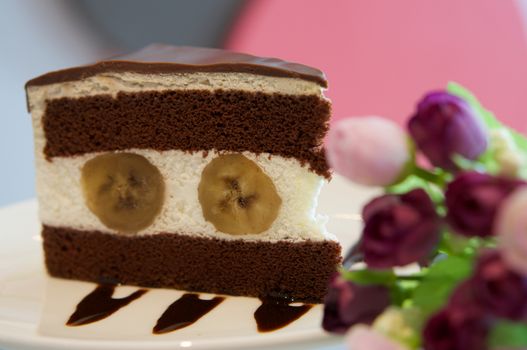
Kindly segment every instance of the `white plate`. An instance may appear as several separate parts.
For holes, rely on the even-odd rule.
[[[56,279],[47,277],[43,265],[40,237],[40,225],[37,219],[37,205],[35,199],[0,209],[0,348],[9,349],[145,349],[149,350],[187,348],[195,349],[228,348],[250,348],[287,344],[289,348],[301,345],[303,349],[323,344],[333,344],[339,340],[325,334],[321,329],[322,305],[316,306],[298,320],[283,329],[268,333],[258,333],[252,313],[261,304],[256,298],[230,297],[190,327],[162,335],[152,335],[151,330],[157,319],[168,306],[181,295],[180,291],[164,289],[153,289],[143,296],[104,320],[80,327],[68,327],[63,325],[80,300],[96,286],[90,283]],[[329,230],[336,234],[346,249],[356,238],[360,227],[360,207],[373,193],[369,190],[353,186],[337,176],[322,191],[318,212],[330,215]],[[117,298],[138,288],[135,287],[123,286],[116,289]]]

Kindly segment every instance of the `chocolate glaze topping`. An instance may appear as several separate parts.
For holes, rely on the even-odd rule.
[[[327,87],[327,82],[324,75],[320,70],[300,64],[289,62],[274,58],[259,57],[225,50],[193,47],[181,47],[159,44],[152,44],[136,52],[126,55],[114,57],[89,65],[60,70],[48,73],[35,78],[27,82],[26,87],[80,80],[105,72],[133,72],[149,74],[157,74],[183,72],[235,72],[280,77],[297,78],[314,82],[323,87]]]

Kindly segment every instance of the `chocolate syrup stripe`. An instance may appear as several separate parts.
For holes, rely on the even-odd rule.
[[[126,297],[117,299],[111,297],[113,296],[115,289],[114,285],[103,284],[96,287],[96,289],[82,299],[77,306],[75,312],[70,317],[66,324],[69,326],[79,326],[95,322],[104,319],[143,295],[148,291],[145,289],[140,289],[131,294]]]
[[[213,309],[225,299],[224,297],[214,297],[213,299],[207,300],[199,299],[199,295],[195,294],[185,294],[170,305],[158,320],[156,325],[153,329],[153,334],[162,334],[184,328],[194,323]]]
[[[112,298],[116,286],[104,284],[97,287],[80,301],[76,309],[67,322],[67,326],[79,326],[95,322],[106,318],[146,293],[147,289],[140,289],[126,297],[117,299]],[[155,334],[163,334],[190,326],[225,300],[225,297],[215,297],[209,300],[200,299],[198,294],[186,293],[170,305],[164,312],[158,320],[152,331]],[[270,332],[285,327],[302,316],[310,310],[313,305],[308,304],[297,306],[291,306],[292,300],[268,297],[259,299],[263,302],[254,313],[257,326],[259,332]]]
[[[296,306],[289,305],[293,302],[287,299],[266,297],[259,299],[263,302],[254,313],[254,317],[256,321],[258,330],[260,332],[268,332],[280,329],[288,325],[302,316],[310,310],[313,305],[307,304]]]

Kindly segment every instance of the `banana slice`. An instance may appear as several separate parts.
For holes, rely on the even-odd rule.
[[[134,233],[151,225],[156,217],[160,213],[164,200],[164,182],[159,170],[144,157],[137,154],[127,153],[107,153],[95,157],[86,162],[82,169],[81,182],[85,201],[88,207],[100,220],[105,226],[123,233]]]
[[[198,195],[204,218],[213,224],[218,231],[234,235],[253,234],[260,233],[268,229],[275,220],[281,207],[281,200],[272,181],[257,164],[239,153],[220,156],[212,160],[203,170],[198,190]]]

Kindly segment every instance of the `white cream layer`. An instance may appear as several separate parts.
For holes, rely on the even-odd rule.
[[[42,109],[46,99],[53,99],[67,97],[74,98],[104,94],[115,95],[119,92],[159,91],[176,90],[238,90],[251,92],[274,93],[293,95],[316,95],[324,99],[322,87],[314,82],[296,78],[274,77],[243,73],[196,72],[190,73],[160,74],[150,74],[106,72],[81,80],[38,86],[29,86],[28,91],[30,110]]]
[[[207,236],[228,239],[241,239],[273,241],[278,240],[320,240],[330,238],[325,229],[326,218],[316,214],[317,199],[324,179],[305,168],[296,160],[265,154],[257,155],[245,151],[245,156],[256,162],[273,181],[279,195],[282,199],[282,205],[277,218],[268,230],[260,234],[234,236],[216,231],[214,226],[203,218],[202,211],[198,198],[198,186],[203,168],[218,154],[211,151],[205,158],[201,152],[192,154],[177,150],[163,151],[133,149],[127,151],[142,155],[159,169],[165,180],[165,201],[161,212],[152,225],[138,234],[154,234],[162,232],[172,232],[197,236]],[[41,157],[37,157],[37,183],[41,221],[47,225],[69,227],[81,230],[97,230],[116,233],[104,226],[85,204],[80,183],[82,167],[86,161],[100,153],[91,153],[80,156],[70,157],[58,157],[49,162]]]

